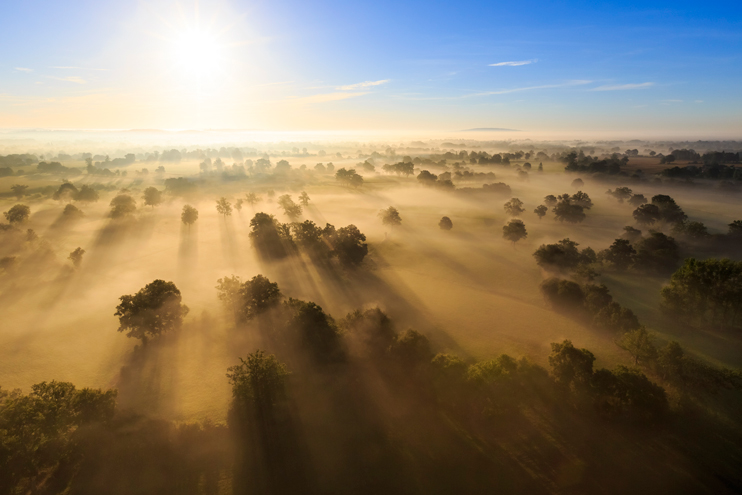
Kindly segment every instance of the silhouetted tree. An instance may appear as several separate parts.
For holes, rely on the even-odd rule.
[[[299,200],[301,204],[303,207],[307,207],[309,204],[310,198],[306,192],[304,191],[303,190],[299,196]]]
[[[647,201],[646,197],[642,194],[633,194],[629,200],[628,201],[629,204],[633,206],[637,207],[646,203],[647,203]]]
[[[84,216],[83,212],[75,206],[71,204],[67,204],[63,210],[63,215],[68,218],[78,218]]]
[[[79,191],[74,195],[73,200],[81,202],[95,202],[99,200],[99,195],[97,191],[90,186],[86,184],[81,186]]]
[[[392,322],[385,313],[378,308],[363,311],[359,310],[349,313],[344,319],[339,322],[339,326],[348,334],[355,351],[363,356],[378,359],[385,355],[396,338],[396,333]]]
[[[640,326],[639,328],[625,333],[617,342],[617,345],[628,352],[635,360],[635,364],[639,364],[640,361],[647,363],[652,361],[657,358],[657,350],[652,341],[651,337],[644,326]]]
[[[11,190],[18,200],[20,200],[25,196],[25,192],[26,190],[29,186],[27,185],[15,184],[11,186]]]
[[[189,227],[198,220],[198,212],[196,208],[190,205],[184,205],[182,211],[181,216],[181,222]]]
[[[544,216],[545,216],[548,210],[548,208],[544,205],[539,205],[534,209],[534,213],[538,216],[540,221]]]
[[[555,195],[547,195],[544,199],[544,204],[550,207],[555,207],[558,201]]]
[[[115,314],[119,319],[120,324],[118,332],[127,332],[127,336],[137,338],[145,345],[151,338],[155,338],[166,332],[180,329],[183,317],[189,312],[188,307],[181,304],[181,294],[174,283],[157,279],[133,295],[125,295],[120,297],[120,303]]]
[[[356,173],[355,169],[346,170],[345,168],[341,168],[336,172],[335,176],[337,181],[351,186],[356,188],[359,187],[363,184],[363,177]]]
[[[360,264],[368,253],[368,247],[366,243],[366,237],[356,226],[352,224],[339,229],[338,228],[333,240],[334,248],[334,253],[338,258],[340,262],[346,265],[356,265]]]
[[[552,277],[543,281],[540,285],[540,289],[544,298],[548,301],[550,305],[556,309],[573,311],[582,309],[585,302],[586,297],[584,292],[580,285],[572,281]]]
[[[557,243],[542,245],[535,251],[533,255],[536,259],[538,265],[548,269],[557,270],[571,270],[577,267],[582,261],[580,254],[577,248],[578,244],[570,239],[566,238]]]
[[[236,321],[242,319],[241,313],[242,309],[242,301],[243,301],[241,293],[242,287],[242,283],[240,277],[232,275],[230,278],[226,276],[217,280],[217,284],[216,286],[218,299],[219,299],[227,310],[232,313]]]
[[[630,226],[627,226],[623,228],[624,232],[621,237],[627,240],[633,244],[639,241],[642,237],[642,231]]]
[[[234,208],[239,212],[237,213],[241,212],[242,206],[244,202],[244,200],[242,199],[238,199],[235,201],[235,205]]]
[[[652,204],[659,208],[660,218],[667,223],[673,223],[686,220],[687,216],[683,211],[676,203],[674,199],[666,195],[656,195],[652,197]]]
[[[162,192],[158,190],[154,187],[149,187],[144,190],[143,198],[145,205],[153,208],[158,205],[162,203]]]
[[[21,223],[25,221],[29,218],[30,214],[30,209],[27,205],[17,204],[4,213],[6,220],[11,224],[17,224]]]
[[[734,237],[742,237],[742,220],[736,220],[728,224],[728,235]]]
[[[634,210],[633,214],[633,218],[641,225],[648,226],[653,224],[662,217],[658,206],[651,204],[642,204]]]
[[[111,212],[110,214],[112,218],[120,218],[132,214],[136,209],[136,202],[129,194],[119,194],[111,200],[110,204],[111,208]]]
[[[593,205],[593,204],[588,194],[581,191],[579,191],[572,195],[569,202],[574,205],[578,205],[585,209],[590,209]]]
[[[393,358],[403,367],[409,369],[415,368],[430,363],[433,355],[431,351],[429,340],[426,336],[412,329],[409,329],[398,335],[390,348],[390,352]]]
[[[572,204],[569,196],[565,194],[566,195],[560,196],[559,200],[552,210],[555,215],[555,219],[561,222],[567,221],[569,223],[581,223],[586,217],[583,206],[576,204]]]
[[[605,193],[612,196],[620,203],[624,203],[624,201],[632,197],[632,190],[627,187],[618,187],[612,191],[610,189]]]
[[[278,202],[279,206],[284,210],[285,215],[291,218],[296,218],[300,216],[302,212],[302,207],[293,201],[290,195],[286,194],[279,197]]]
[[[582,179],[578,178],[572,181],[571,186],[578,189],[584,186],[584,182]]]
[[[264,351],[258,350],[250,354],[244,359],[240,358],[240,364],[228,368],[227,376],[232,387],[233,398],[237,401],[253,403],[257,409],[262,410],[265,415],[276,403],[284,397],[285,391],[285,381],[290,374],[285,364],[279,362],[275,355],[265,355]]]
[[[245,282],[241,287],[239,292],[241,300],[241,315],[245,320],[249,320],[266,311],[271,308],[275,307],[279,304],[283,297],[277,283],[271,282],[268,278],[261,275],[257,275],[250,280]]]
[[[287,321],[285,330],[301,348],[306,350],[317,363],[325,364],[340,361],[344,358],[344,354],[337,326],[332,317],[324,312],[321,307],[314,303],[291,298],[284,302],[283,309],[287,317]]]
[[[80,247],[78,247],[73,251],[69,254],[68,259],[72,262],[75,267],[79,267],[81,263],[85,250]]]
[[[391,206],[386,209],[381,210],[379,213],[383,225],[387,225],[393,228],[394,227],[400,225],[402,221],[401,217],[397,209]]]
[[[246,193],[245,201],[253,207],[256,203],[260,201],[260,199],[255,193],[251,192],[250,193]]]
[[[444,230],[451,230],[453,226],[453,224],[450,218],[446,216],[442,217],[438,224],[441,229]]]
[[[216,208],[218,213],[222,215],[226,219],[227,216],[231,216],[232,208],[231,204],[225,197],[221,197],[216,203]]]
[[[503,228],[503,238],[504,238],[510,241],[515,245],[516,242],[522,239],[527,237],[527,233],[526,228],[524,222],[518,219],[513,219],[508,222]]]
[[[587,387],[592,379],[593,367],[595,357],[591,352],[586,349],[579,349],[575,348],[570,340],[565,340],[561,343],[551,343],[551,354],[548,359],[550,365],[552,369],[552,373],[557,383],[567,387],[573,386],[578,387]]]
[[[250,236],[257,250],[262,254],[266,256],[279,258],[287,255],[294,244],[289,225],[282,224],[275,220],[273,216],[259,211],[251,220],[250,225],[251,229]]]
[[[616,239],[610,247],[601,253],[603,259],[611,263],[617,270],[626,270],[633,262],[636,251],[628,239]]]
[[[679,247],[673,238],[659,232],[652,232],[645,238],[636,245],[637,253],[635,259],[635,266],[640,269],[659,271],[669,271],[675,269],[680,258]]]
[[[694,221],[690,222],[684,221],[679,221],[674,224],[671,230],[672,235],[692,240],[701,240],[709,237],[710,235],[706,226],[702,222]]]
[[[518,216],[526,210],[523,206],[523,202],[517,198],[513,198],[504,204],[504,209],[507,214],[513,216]]]
[[[52,199],[60,201],[71,200],[78,192],[78,190],[72,183],[64,181],[60,186],[57,191],[53,194]]]

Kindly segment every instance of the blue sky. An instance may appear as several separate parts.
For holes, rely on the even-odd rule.
[[[389,2],[291,1],[143,2],[42,1],[4,2],[0,9],[0,127],[109,128],[248,128],[282,130],[321,129],[380,129],[451,130],[478,127],[504,127],[536,132],[649,132],[659,135],[739,135],[742,131],[742,2]]]

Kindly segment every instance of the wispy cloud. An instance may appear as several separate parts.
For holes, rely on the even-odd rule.
[[[76,76],[60,77],[49,76],[50,79],[67,82],[72,82],[78,84],[86,84],[87,81],[86,81],[80,77]]]
[[[33,69],[22,67],[16,67],[14,68],[16,71],[25,72],[33,72]]]
[[[666,99],[661,101],[664,103],[682,103],[683,101],[684,100],[676,99]]]
[[[477,93],[466,95],[466,97],[477,96],[499,95],[532,90],[557,88],[584,85],[594,82],[589,80],[572,80],[564,83],[544,85],[522,87],[491,91]]]
[[[334,93],[320,94],[290,99],[291,102],[303,103],[322,103],[343,100],[370,94],[367,92],[336,92]]]
[[[531,59],[533,60],[517,61],[509,61],[490,64],[488,65],[493,67],[510,66],[519,66],[528,65],[534,63],[535,63],[539,60],[536,59]]]
[[[53,66],[49,68],[58,69],[67,69],[82,70],[101,71],[106,71],[109,69],[95,68],[91,68],[72,66]]]
[[[367,88],[382,85],[390,82],[389,78],[384,80],[372,81],[367,81],[355,84],[342,86],[336,88],[337,90],[348,91]]]
[[[642,83],[635,83],[616,85],[605,85],[590,89],[592,91],[617,91],[624,90],[645,89],[654,86],[655,82],[646,82]]]

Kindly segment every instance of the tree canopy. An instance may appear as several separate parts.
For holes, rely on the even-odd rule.
[[[127,336],[140,339],[144,345],[151,339],[159,337],[163,333],[180,329],[183,317],[187,315],[189,308],[181,303],[181,294],[174,283],[156,279],[135,294],[121,296],[119,305],[117,306],[115,316],[119,317],[119,332],[127,332]]]

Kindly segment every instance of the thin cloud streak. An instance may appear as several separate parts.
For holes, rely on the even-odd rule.
[[[22,72],[33,72],[33,69],[22,67],[15,67],[14,70]]]
[[[335,92],[337,93],[319,94],[287,100],[291,102],[302,103],[322,103],[343,100],[369,94],[369,92]]]
[[[109,69],[94,68],[90,68],[71,66],[53,66],[49,68],[57,69],[61,69],[68,70],[66,69],[81,70],[102,71],[106,71]]]
[[[573,80],[565,83],[534,86],[515,88],[493,91],[483,92],[466,95],[463,97],[483,96],[507,94],[511,93],[542,89],[549,89],[584,85],[592,83],[594,81],[586,80]]]
[[[338,90],[347,91],[361,89],[376,86],[382,85],[390,82],[390,79],[384,79],[386,80],[371,81],[367,81],[355,84],[342,86],[335,88]]]
[[[533,60],[517,61],[510,61],[502,62],[491,64],[488,65],[492,67],[511,66],[513,67],[518,66],[528,65],[534,63],[535,63],[539,60],[535,59],[531,59]]]
[[[646,82],[642,83],[636,83],[617,85],[606,85],[597,87],[590,90],[591,91],[617,91],[624,90],[645,89],[654,86],[655,82]]]
[[[80,77],[76,76],[60,77],[49,76],[50,79],[58,80],[59,81],[70,82],[78,84],[85,84],[88,82],[86,81]]]

